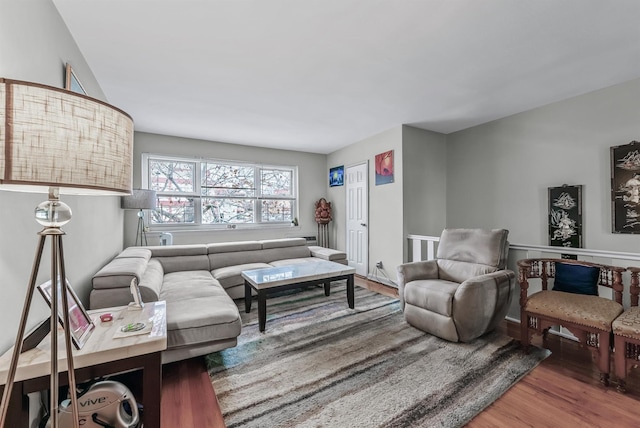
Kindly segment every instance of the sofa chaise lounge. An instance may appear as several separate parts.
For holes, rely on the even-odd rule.
[[[305,238],[288,238],[282,239],[189,245],[142,247],[130,247],[124,250],[93,276],[90,297],[90,309],[97,309],[127,305],[132,299],[130,285],[133,278],[137,280],[143,302],[165,300],[167,305],[167,350],[163,352],[162,361],[166,363],[209,353],[235,346],[241,331],[241,321],[237,306],[233,300],[244,298],[244,282],[240,272],[247,270],[327,260],[347,265],[346,254],[340,251],[316,246],[307,246]]]

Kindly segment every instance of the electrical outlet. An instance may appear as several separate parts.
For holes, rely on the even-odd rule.
[[[382,261],[378,261],[377,263],[376,261],[376,268],[377,268],[381,269],[383,266]]]

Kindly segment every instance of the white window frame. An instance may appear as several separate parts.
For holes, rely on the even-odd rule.
[[[264,164],[252,162],[223,159],[188,157],[148,153],[143,153],[141,157],[142,162],[141,175],[141,188],[148,189],[150,185],[149,168],[149,160],[191,163],[195,164],[193,192],[184,193],[161,192],[159,195],[194,199],[194,223],[152,223],[151,213],[147,213],[147,224],[153,229],[161,230],[171,229],[175,230],[198,229],[216,230],[286,227],[290,227],[291,222],[287,221],[279,222],[262,222],[262,200],[275,200],[279,199],[292,201],[292,218],[299,218],[298,211],[299,204],[298,189],[298,166]],[[250,223],[226,223],[202,224],[202,198],[207,197],[202,195],[202,163],[241,165],[255,168],[254,178],[255,182],[256,196],[245,198],[255,200],[254,221]],[[272,195],[262,196],[260,182],[262,169],[270,169],[292,171],[292,195],[288,197],[280,197]]]

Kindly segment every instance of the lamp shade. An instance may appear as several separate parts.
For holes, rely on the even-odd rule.
[[[156,192],[152,190],[142,189],[134,189],[131,195],[123,196],[121,202],[121,207],[124,209],[156,209]]]
[[[49,187],[59,187],[62,194],[129,194],[132,188],[133,122],[130,116],[121,110],[99,100],[70,91],[45,85],[0,78],[0,189],[25,191],[46,192]]]

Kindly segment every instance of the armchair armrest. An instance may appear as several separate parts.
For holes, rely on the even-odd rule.
[[[454,295],[453,306],[454,321],[461,341],[466,341],[494,328],[504,319],[511,305],[515,288],[516,276],[512,270],[501,270],[475,277],[461,283]]]
[[[406,283],[416,280],[423,279],[438,279],[438,266],[436,260],[428,260],[424,261],[410,262],[397,266],[398,290],[401,307],[404,311],[404,287]]]
[[[427,261],[408,262],[397,267],[398,279],[400,282],[405,284],[414,280],[423,279],[438,279],[438,268],[436,260],[425,260]]]

